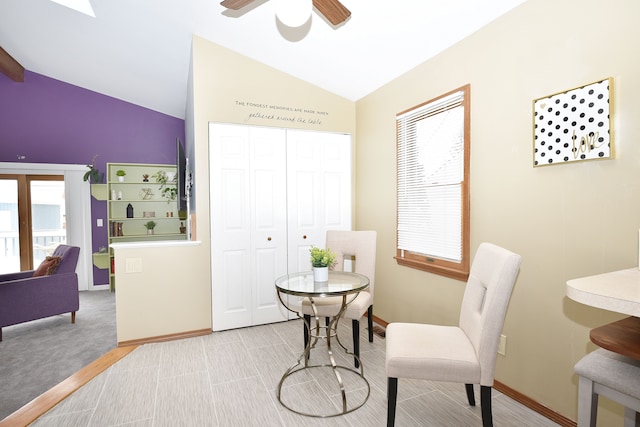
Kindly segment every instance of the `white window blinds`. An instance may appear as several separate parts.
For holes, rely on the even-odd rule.
[[[398,249],[409,251],[431,257],[458,262],[462,260],[462,186],[464,179],[464,91],[459,91],[450,95],[425,104],[409,111],[398,115],[396,119],[398,148],[397,161],[398,198],[397,202],[398,226]]]

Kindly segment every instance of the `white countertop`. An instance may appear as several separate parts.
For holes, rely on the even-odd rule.
[[[111,243],[110,246],[115,249],[124,248],[144,248],[157,247],[180,246],[191,246],[200,245],[202,241],[180,240],[159,240],[155,241],[145,241],[125,242]]]
[[[567,281],[567,296],[573,300],[593,307],[605,309],[616,312],[633,316],[640,317],[640,271],[636,266],[634,268],[580,278],[574,279]]]

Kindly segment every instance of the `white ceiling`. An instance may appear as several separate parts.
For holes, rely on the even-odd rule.
[[[352,13],[350,19],[336,29],[314,11],[308,24],[295,31],[284,27],[276,20],[271,2],[259,0],[239,12],[231,13],[220,5],[220,0],[90,0],[97,18],[93,18],[48,0],[0,0],[0,45],[28,70],[177,117],[184,119],[191,38],[195,34],[351,100],[355,101],[452,45],[526,0],[340,0]]]

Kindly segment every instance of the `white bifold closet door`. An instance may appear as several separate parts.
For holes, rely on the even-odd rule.
[[[227,124],[211,123],[209,131],[210,171],[210,190],[213,326],[215,331],[287,320],[292,314],[284,309],[276,296],[274,282],[276,278],[289,272],[310,270],[309,254],[308,250],[311,245],[324,246],[326,229],[351,229],[351,141],[349,135]]]

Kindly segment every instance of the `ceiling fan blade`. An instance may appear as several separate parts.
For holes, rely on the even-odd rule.
[[[339,0],[313,0],[313,6],[323,15],[334,25],[337,25],[343,22],[350,17],[351,13],[348,9],[341,4]]]
[[[248,5],[254,1],[255,0],[223,0],[220,4],[225,7],[229,9],[236,10],[238,10]]]

